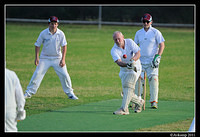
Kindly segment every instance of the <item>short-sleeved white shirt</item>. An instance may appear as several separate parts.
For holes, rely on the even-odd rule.
[[[160,31],[151,26],[150,26],[149,30],[146,32],[143,28],[137,31],[134,39],[135,43],[139,45],[141,50],[140,52],[141,56],[140,59],[142,64],[150,64],[153,59],[156,53],[157,55],[159,48],[159,44],[165,41]]]
[[[40,58],[49,58],[47,59],[61,58],[62,56],[61,50],[61,46],[63,46],[67,45],[67,42],[64,34],[61,30],[57,28],[57,30],[55,34],[53,36],[52,34],[49,30],[49,28],[48,28],[44,30],[40,33],[40,34],[36,42],[35,41],[35,46],[40,47],[42,43],[43,44],[43,48],[41,52]]]
[[[111,50],[111,55],[114,61],[114,62],[118,60],[119,59],[123,60],[122,61],[122,62],[129,63],[130,60],[135,54],[137,52],[140,50],[139,46],[131,39],[124,39],[125,41],[125,48],[123,49],[117,46],[116,43],[114,45]],[[132,69],[128,69],[125,67],[120,67],[120,70],[125,71],[133,71]],[[140,67],[141,63],[140,65],[140,61],[139,58],[136,62],[136,68],[137,66]],[[128,55],[127,56],[127,57],[125,60],[123,57],[124,54]]]

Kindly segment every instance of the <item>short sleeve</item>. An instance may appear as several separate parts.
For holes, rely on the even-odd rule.
[[[131,39],[130,39],[132,51],[135,53],[139,51],[140,49],[140,47]]]
[[[165,40],[160,31],[158,29],[157,33],[156,38],[157,43],[159,44],[165,41]]]
[[[137,31],[135,35],[134,42],[137,44],[139,44],[138,33]]]
[[[66,46],[67,44],[66,38],[64,33],[62,31],[62,33],[61,46]]]
[[[40,47],[43,42],[43,37],[42,39],[43,35],[42,37],[43,33],[44,32],[41,32],[36,42],[35,41],[35,46]]]
[[[117,50],[116,49],[112,49],[111,51],[111,55],[114,61],[114,62],[118,60],[119,59],[121,59],[119,55],[117,54]]]

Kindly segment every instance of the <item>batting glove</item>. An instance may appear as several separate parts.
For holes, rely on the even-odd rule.
[[[151,67],[154,68],[158,68],[161,58],[161,56],[157,54],[156,54],[152,62],[151,63]]]
[[[137,71],[136,66],[135,68],[136,62],[135,61],[131,59],[129,62],[128,64],[127,62],[127,68],[129,69],[133,69],[136,73]]]

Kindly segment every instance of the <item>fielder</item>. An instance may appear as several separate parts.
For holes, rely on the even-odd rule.
[[[122,33],[118,31],[115,31],[113,35],[113,39],[115,43],[112,49],[111,50],[111,54],[114,61],[119,67],[120,65],[120,71],[119,76],[121,80],[122,84],[123,92],[122,106],[116,111],[112,114],[125,115],[129,114],[129,111],[128,106],[131,100],[141,111],[144,103],[144,100],[142,99],[140,100],[137,95],[134,94],[135,86],[135,84],[138,78],[141,73],[141,64],[139,59],[140,55],[140,49],[135,42],[131,39],[124,39],[124,37]],[[142,112],[140,111],[135,111],[138,112]]]
[[[41,32],[36,42],[35,43],[35,65],[37,66],[28,86],[27,87],[26,93],[24,95],[25,98],[29,98],[33,95],[36,94],[38,88],[45,74],[50,67],[53,67],[55,71],[59,77],[64,91],[69,98],[75,100],[79,98],[75,96],[75,95],[73,91],[71,80],[69,75],[67,71],[67,68],[65,63],[65,59],[67,48],[67,42],[65,36],[65,34],[61,30],[57,28],[59,20],[56,16],[51,16],[48,21],[48,23],[49,27]],[[39,58],[39,53],[41,44],[43,44],[43,48],[41,52],[40,59]],[[62,54],[61,51],[61,46],[62,48]]]
[[[141,54],[140,60],[142,65],[142,70],[145,71],[146,71],[149,82],[150,88],[150,99],[151,107],[157,109],[158,107],[157,102],[158,104],[158,84],[159,86],[158,77],[159,64],[160,62],[162,53],[163,53],[165,46],[164,41],[165,41],[160,31],[155,28],[151,26],[153,22],[152,17],[150,14],[146,13],[147,14],[144,14],[141,20],[143,23],[143,28],[137,31],[134,39],[135,43],[139,45],[141,50],[140,52]],[[138,94],[138,83],[137,81],[135,89],[136,87],[135,93]],[[142,73],[142,79],[144,79],[144,73]],[[142,92],[142,81],[140,86],[141,88],[140,92],[141,90]],[[137,96],[142,96],[140,95],[139,95]]]
[[[24,120],[26,116],[26,112],[24,109],[25,104],[25,100],[23,94],[22,88],[19,80],[15,72],[11,71],[7,69],[5,71],[5,131],[8,132],[17,132],[17,121]],[[17,107],[17,111],[16,109]]]

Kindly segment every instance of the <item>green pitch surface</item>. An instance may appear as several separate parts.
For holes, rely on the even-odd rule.
[[[60,131],[65,132],[74,131],[78,131],[82,132],[87,131],[116,131],[114,132],[121,131],[132,131],[140,129],[168,123],[174,122],[195,116],[193,111],[194,107],[194,103],[186,101],[182,102],[178,101],[159,101],[159,109],[150,109],[150,103],[147,103],[146,110],[139,113],[134,113],[132,109],[129,109],[130,113],[129,115],[113,115],[112,112],[116,110],[120,107],[121,103],[121,99],[113,99],[111,100],[103,101],[65,108],[44,113],[32,115],[27,117],[24,121],[19,122],[18,125],[19,131]]]

